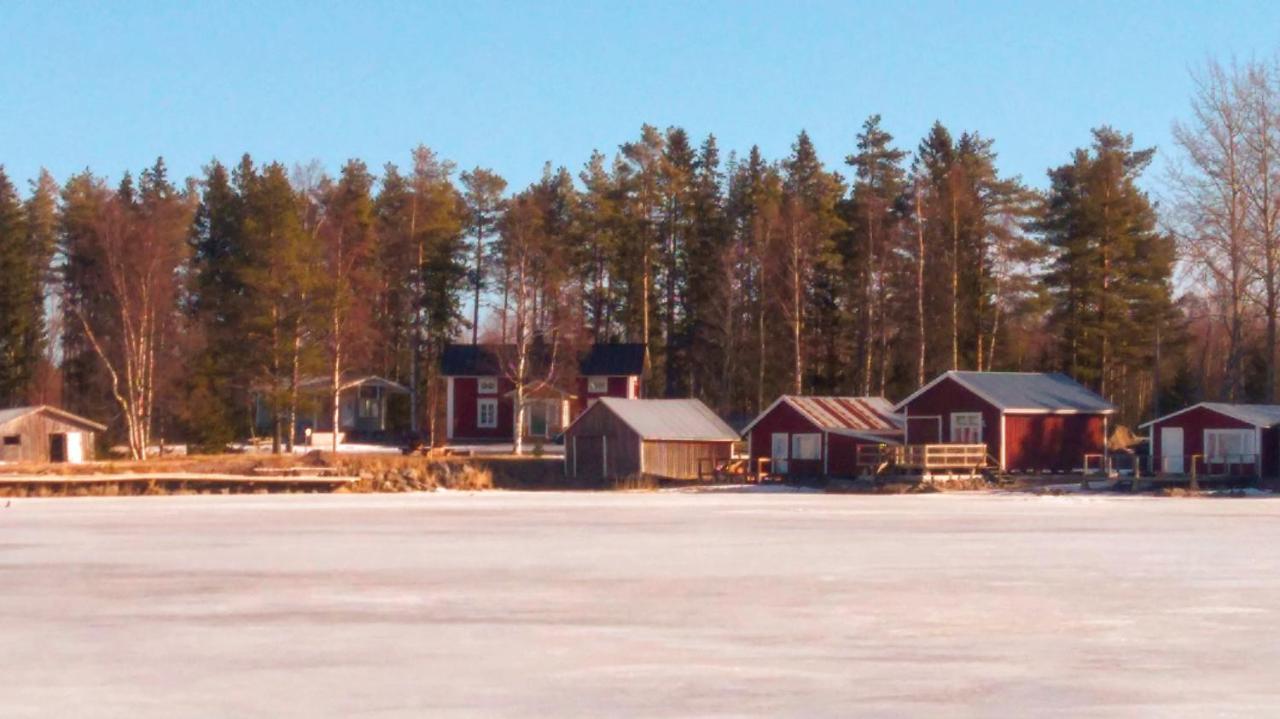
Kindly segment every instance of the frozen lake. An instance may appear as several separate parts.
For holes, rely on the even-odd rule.
[[[791,494],[490,494],[140,497],[123,499],[0,500],[0,717],[355,717],[522,716],[1137,717],[1275,716],[1280,713],[1280,499],[1172,499],[965,494],[896,496]]]

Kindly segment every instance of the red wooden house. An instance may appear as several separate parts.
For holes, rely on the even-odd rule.
[[[490,344],[471,345],[456,344],[445,347],[441,363],[441,372],[446,382],[446,440],[450,442],[512,441],[515,419],[515,386],[507,370],[515,353],[514,345]],[[528,438],[555,438],[592,403],[602,397],[639,398],[646,354],[644,344],[595,344],[579,363],[578,391],[575,395],[556,386],[556,382],[539,386],[525,395],[526,413],[523,433]],[[548,358],[538,355],[531,361],[547,363]]]
[[[895,406],[905,419],[905,444],[957,443],[986,444],[991,460],[1005,471],[1071,471],[1085,467],[1085,455],[1104,455],[1108,420],[1116,409],[1105,399],[1061,373],[1046,373],[948,371],[936,378]]]
[[[1150,428],[1152,468],[1156,473],[1181,474],[1189,472],[1194,457],[1197,472],[1203,474],[1218,473],[1280,477],[1280,405],[1237,404],[1202,402],[1140,425]]]
[[[574,417],[578,416],[596,400],[603,397],[612,397],[626,399],[639,399],[642,393],[642,381],[646,360],[646,345],[641,343],[596,343],[590,348],[580,363]]]
[[[856,458],[858,445],[899,444],[903,437],[902,421],[885,398],[877,397],[811,397],[783,395],[744,428],[752,468],[759,467],[761,459],[768,459],[770,474],[798,477],[851,477],[857,474]]]
[[[515,389],[514,383],[503,373],[501,361],[504,352],[514,352],[514,346],[489,345],[449,345],[444,350],[441,362],[441,371],[446,380],[446,438],[450,441],[509,441],[513,439],[514,415],[514,403],[507,395]]]

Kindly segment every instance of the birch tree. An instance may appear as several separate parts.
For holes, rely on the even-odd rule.
[[[194,211],[193,197],[176,190],[169,182],[161,160],[141,174],[137,191],[128,176],[114,193],[100,181],[93,182],[96,212],[87,232],[72,239],[74,245],[64,250],[77,256],[78,273],[68,278],[71,284],[66,293],[68,311],[76,317],[83,334],[109,376],[110,391],[123,416],[130,453],[134,459],[144,459],[151,436],[157,388],[161,373],[156,363],[167,337],[177,329],[180,274],[188,256],[187,236]]]

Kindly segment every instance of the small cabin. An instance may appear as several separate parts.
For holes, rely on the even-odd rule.
[[[1108,420],[1116,409],[1105,399],[1062,373],[947,371],[915,392],[894,407],[904,418],[904,444],[986,444],[990,462],[1006,472],[1070,472],[1084,468],[1088,457],[1105,455]]]
[[[410,389],[400,384],[381,377],[369,375],[343,377],[339,391],[339,443],[357,441],[377,443],[398,440],[410,427]],[[299,405],[294,433],[295,444],[304,445],[328,446],[332,442],[333,422],[333,380],[327,376],[310,376],[300,380],[298,385]],[[265,392],[258,392],[255,397],[255,425],[260,432],[270,432],[272,425],[272,407]]]
[[[1140,425],[1148,430],[1151,441],[1152,471],[1159,474],[1188,474],[1194,462],[1198,474],[1232,474],[1269,477],[1280,476],[1280,405],[1242,404],[1202,402]]]
[[[791,477],[853,477],[858,474],[857,459],[858,447],[863,445],[900,444],[903,439],[902,419],[894,411],[889,401],[881,397],[822,397],[783,395],[751,421],[743,431],[752,467],[771,475]]]
[[[0,463],[48,462],[80,463],[93,460],[97,434],[105,431],[107,426],[54,407],[45,405],[39,406],[0,409]]]
[[[575,414],[580,414],[596,400],[605,397],[628,399],[639,399],[642,394],[642,382],[647,356],[647,346],[642,343],[598,343],[592,345],[579,364],[577,400],[575,404]]]
[[[731,458],[739,435],[702,402],[694,399],[625,399],[605,397],[599,399],[572,423],[565,433],[565,475],[571,477],[592,480],[614,479],[636,475],[678,480],[698,479],[702,469],[713,467]]]

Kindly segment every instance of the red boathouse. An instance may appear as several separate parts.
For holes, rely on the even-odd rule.
[[[1190,472],[1191,462],[1195,460],[1197,472],[1203,474],[1219,473],[1275,477],[1280,475],[1280,405],[1234,404],[1210,402],[1202,402],[1140,425],[1150,429],[1152,470],[1161,474],[1182,474]]]
[[[1008,472],[1067,472],[1084,468],[1086,455],[1105,454],[1108,419],[1116,409],[1103,398],[1062,373],[989,372],[949,371],[934,379],[896,406],[905,421],[905,444],[957,443],[986,444],[991,461]]]
[[[900,444],[903,436],[902,422],[886,399],[879,397],[812,397],[785,395],[780,397],[742,430],[748,441],[748,451],[753,469],[760,466],[760,460],[768,458],[770,474],[796,477],[854,477],[857,473],[857,449],[859,445]]]

